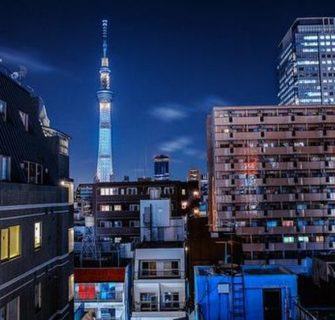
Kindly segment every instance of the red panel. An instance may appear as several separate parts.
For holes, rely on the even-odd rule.
[[[85,284],[79,284],[78,291],[78,298],[84,300],[93,300],[96,298],[96,294],[95,285]]]
[[[77,283],[83,283],[104,282],[124,282],[125,276],[125,268],[76,268],[74,272],[74,276],[76,284]]]

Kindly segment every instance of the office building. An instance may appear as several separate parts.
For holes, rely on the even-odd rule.
[[[20,320],[49,319],[73,319],[73,185],[69,175],[69,137],[65,134],[48,127],[46,111],[41,99],[28,89],[10,76],[9,71],[1,70],[0,77],[0,248],[0,319]]]
[[[261,264],[284,264],[301,271],[307,266],[307,258],[322,253],[334,252],[335,232],[335,160],[334,156],[335,146],[335,110],[333,106],[318,105],[314,106],[255,106],[215,107],[208,119],[208,144],[210,193],[209,202],[209,222],[213,237],[220,237],[232,233],[242,241],[244,259],[246,263]]]
[[[170,177],[169,165],[170,159],[168,156],[162,155],[156,155],[154,159],[154,176],[155,180],[168,180]]]
[[[234,269],[216,266],[196,266],[194,279],[195,285],[195,315],[194,319],[198,320],[202,319],[207,320],[217,319],[224,320],[252,320],[256,319],[261,320],[285,320],[296,319],[296,307],[298,295],[297,292],[297,276],[285,268],[277,266],[243,266],[241,271]],[[314,319],[305,317],[300,319]]]
[[[112,144],[112,123],[111,116],[113,95],[111,89],[111,78],[110,74],[109,61],[107,54],[107,34],[108,20],[102,20],[102,27],[103,45],[102,43],[103,55],[101,61],[101,65],[99,73],[100,75],[100,88],[97,94],[99,105],[100,116],[99,125],[99,145],[96,178],[97,182],[107,182],[111,181],[113,174]]]
[[[278,66],[279,89],[278,96],[280,105],[289,105],[293,104],[302,105],[331,104],[335,104],[335,17],[320,17],[318,18],[297,18],[280,43],[279,48],[280,52]]]
[[[129,319],[130,281],[131,273],[129,267],[121,268],[76,268],[74,273],[75,283],[75,309],[79,309],[82,305],[82,310],[81,315],[86,312],[96,319],[111,319],[125,320]]]

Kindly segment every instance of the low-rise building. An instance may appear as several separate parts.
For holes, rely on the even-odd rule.
[[[128,319],[129,311],[129,287],[130,271],[129,267],[123,268],[116,268],[111,267],[107,268],[79,268],[75,269],[74,277],[75,279],[75,308],[79,314],[87,313],[93,316],[97,320],[124,320]]]
[[[195,319],[214,320],[226,320],[235,319],[252,320],[256,319],[261,320],[284,320],[295,319],[297,300],[297,275],[293,274],[287,269],[277,266],[243,266],[242,270],[232,269],[230,265],[228,268],[207,266],[195,266]]]
[[[186,292],[185,287],[186,283],[185,272],[185,250],[182,242],[143,242],[135,249],[133,285],[133,293],[132,320],[159,319],[174,319],[186,316],[185,305],[186,307]]]

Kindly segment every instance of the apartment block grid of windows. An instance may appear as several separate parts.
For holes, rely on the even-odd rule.
[[[261,263],[275,261],[299,262],[306,257],[319,253],[334,250],[335,236],[335,111],[332,107],[320,106],[308,106],[265,107],[233,107],[215,108],[208,128],[211,136],[209,147],[213,155],[210,164],[210,172],[214,179],[211,225],[214,232],[225,232],[235,230],[242,240],[245,261],[257,260]]]

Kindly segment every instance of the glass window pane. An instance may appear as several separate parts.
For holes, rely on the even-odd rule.
[[[2,229],[1,232],[1,253],[0,260],[3,260],[8,259],[8,240],[9,233],[8,229]]]
[[[9,249],[9,257],[12,258],[20,255],[20,225],[16,226],[9,227],[9,244],[10,242]]]

